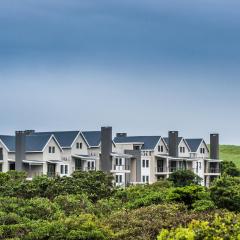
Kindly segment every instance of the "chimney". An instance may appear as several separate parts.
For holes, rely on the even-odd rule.
[[[116,137],[127,137],[127,133],[116,133]]]
[[[178,157],[178,131],[169,131],[168,136],[169,134],[169,156],[174,157]]]
[[[24,133],[25,131],[26,135],[30,135],[35,133],[35,130],[25,130]]]
[[[215,133],[217,134],[210,134],[210,159],[217,159],[218,161],[219,157],[219,134]]]
[[[25,160],[26,146],[26,135],[27,135],[26,131],[16,131],[15,134],[15,169],[18,171],[22,171],[23,167],[23,162],[21,161]]]
[[[112,161],[111,157],[112,149],[112,127],[102,127],[101,130],[101,149],[100,166],[100,170],[104,171],[105,172],[110,172],[110,171],[112,168]]]

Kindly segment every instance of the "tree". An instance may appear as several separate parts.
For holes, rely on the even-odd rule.
[[[235,163],[231,161],[225,161],[221,162],[221,174],[225,174],[224,173],[231,176],[240,176],[240,169],[238,168],[237,167]]]
[[[224,208],[228,209],[232,211],[240,211],[240,178],[238,177],[233,177],[226,174],[225,174],[220,178],[215,180],[212,186],[210,187],[211,197],[215,203],[219,208]]]
[[[178,187],[182,187],[187,186],[193,184],[200,184],[202,180],[200,177],[190,170],[180,170],[173,172],[169,177],[169,181],[172,181],[174,185],[174,186]]]

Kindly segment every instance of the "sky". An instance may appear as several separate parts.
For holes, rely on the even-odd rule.
[[[209,142],[209,134],[219,132],[221,144],[240,144],[240,80],[240,0],[203,0],[199,1],[185,0],[123,0],[119,1],[109,0],[0,0],[0,102],[1,106],[0,134],[13,134],[15,130],[34,129],[39,131],[54,130],[98,130],[102,126],[112,126],[114,132],[126,132],[130,135],[159,135],[166,136],[169,130],[179,130],[182,137],[204,137]]]

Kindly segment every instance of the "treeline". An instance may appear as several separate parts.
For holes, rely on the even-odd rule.
[[[71,240],[124,239],[129,240],[142,239],[146,240],[155,239],[163,240],[168,239],[184,240],[207,239],[240,239],[240,179],[235,165],[224,163],[223,176],[215,181],[209,189],[199,185],[199,178],[190,171],[180,171],[173,173],[168,181],[160,181],[151,185],[144,185],[130,186],[124,189],[116,188],[112,186],[112,176],[101,172],[76,172],[70,177],[57,178],[37,177],[31,181],[27,180],[24,173],[16,172],[0,173],[0,239],[29,240],[35,239],[44,240],[48,239]]]

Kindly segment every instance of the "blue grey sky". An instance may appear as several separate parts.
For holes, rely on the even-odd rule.
[[[240,145],[240,110],[240,80],[240,0],[203,0],[199,1],[185,0],[123,0],[119,1],[107,0],[20,0],[0,0],[0,95],[1,109],[0,132],[5,135],[21,129],[52,130],[63,130],[78,129],[95,130],[104,125],[112,125],[115,131],[125,131],[133,135],[167,135],[167,130],[179,130],[185,137],[205,137],[207,141],[209,132],[219,132],[221,136],[221,143]]]

